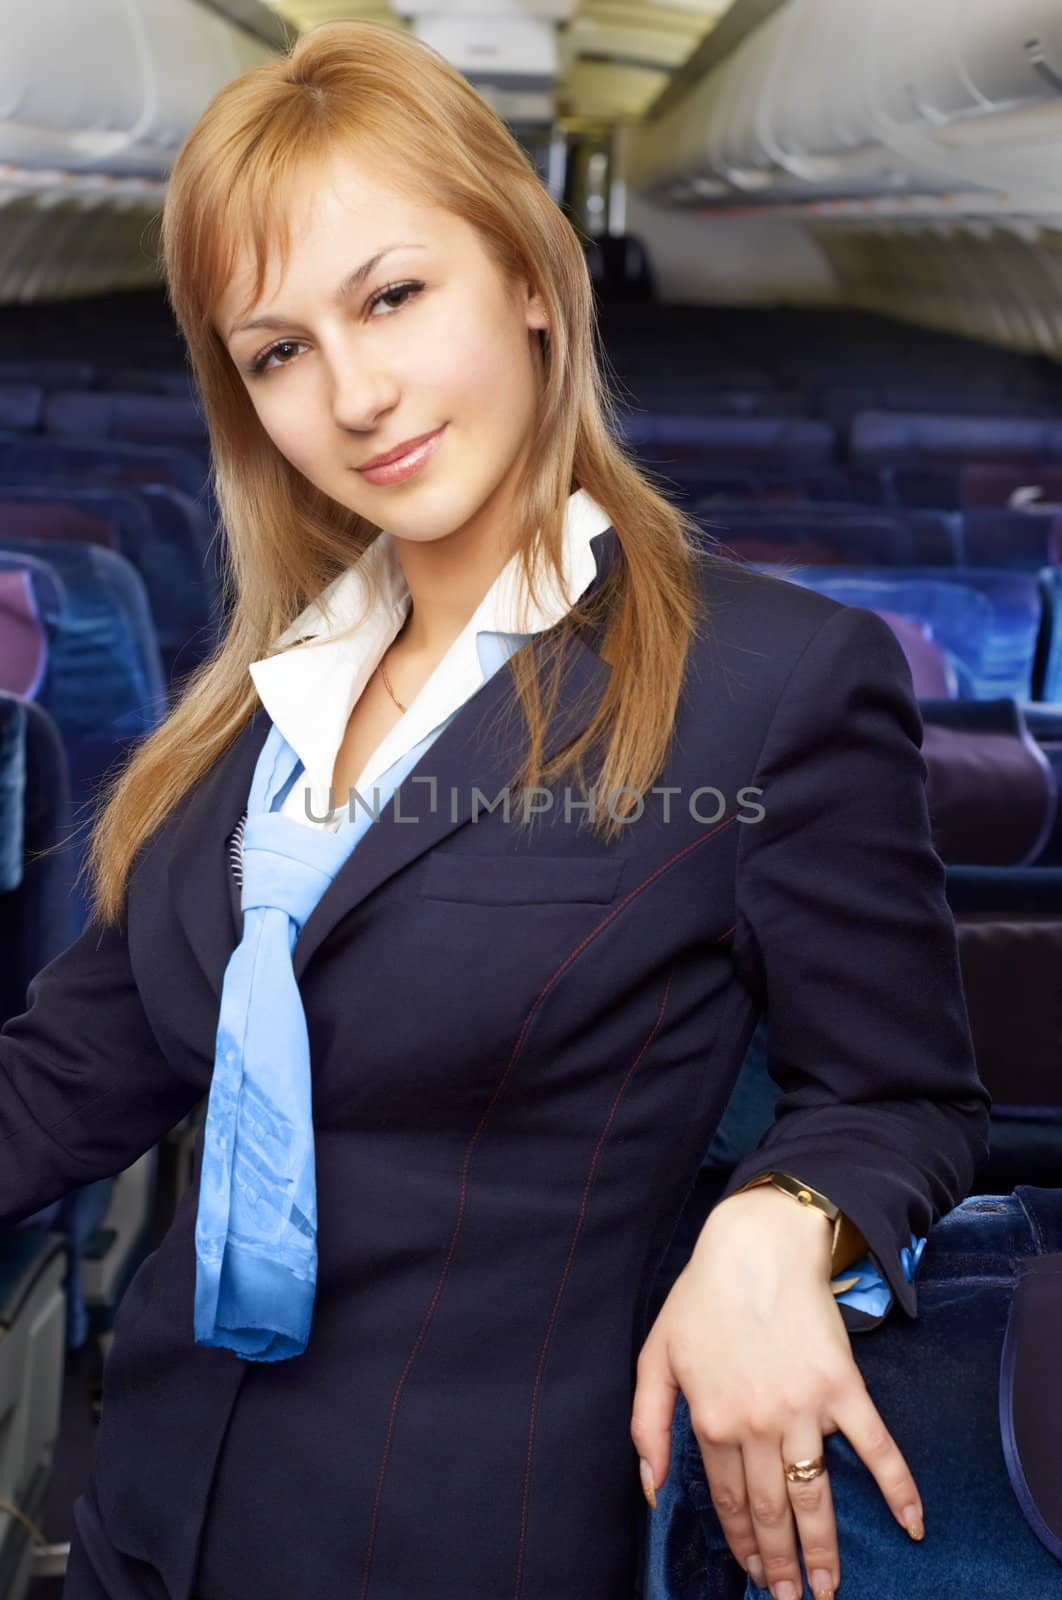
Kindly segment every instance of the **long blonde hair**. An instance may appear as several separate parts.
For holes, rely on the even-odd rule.
[[[290,248],[283,206],[308,168],[337,150],[373,156],[400,170],[406,191],[470,222],[502,273],[534,282],[547,307],[549,330],[540,332],[540,399],[515,521],[519,569],[531,594],[547,567],[560,578],[564,516],[570,489],[581,486],[606,511],[621,545],[607,589],[608,613],[575,606],[543,650],[518,652],[508,663],[527,727],[527,755],[514,784],[547,785],[582,763],[592,747],[605,750],[597,780],[604,794],[647,793],[665,761],[691,641],[703,617],[695,525],[658,490],[612,435],[616,412],[603,375],[593,292],[582,243],[510,130],[455,68],[414,35],[380,23],[351,20],[321,24],[299,37],[287,54],[244,73],[225,87],[201,115],[174,161],[162,212],[160,264],[201,398],[212,454],[211,481],[221,516],[225,632],[214,652],[183,683],[176,705],[101,789],[86,860],[95,917],[105,924],[120,922],[130,872],[139,851],[244,728],[258,702],[248,664],[270,653],[282,631],[377,537],[380,529],[316,489],[280,454],[263,427],[211,317],[243,245],[253,246],[259,296],[272,250]],[[544,765],[542,756],[571,627],[602,619],[609,621],[601,651],[613,669],[607,691],[582,736]],[[610,839],[622,832],[633,797],[596,816],[594,830]],[[551,684],[543,700],[537,672],[552,662]]]

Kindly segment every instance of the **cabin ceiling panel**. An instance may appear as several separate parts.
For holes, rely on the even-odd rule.
[[[555,93],[559,115],[579,120],[621,121],[640,117],[734,4],[733,0],[586,0],[570,0],[570,20],[557,24],[558,78]],[[415,8],[418,0],[394,0],[394,4],[367,0],[267,0],[272,9],[301,32],[327,21],[358,17],[408,27],[405,16]],[[556,7],[504,0],[436,0],[432,11],[454,15],[545,14]]]

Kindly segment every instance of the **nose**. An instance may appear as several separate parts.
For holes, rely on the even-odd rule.
[[[333,415],[338,426],[352,432],[367,432],[374,428],[381,417],[397,403],[399,391],[396,379],[384,366],[367,360],[363,350],[356,358],[352,352],[340,351],[330,361],[331,386]]]

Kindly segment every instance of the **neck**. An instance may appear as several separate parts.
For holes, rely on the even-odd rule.
[[[412,655],[439,658],[465,626],[515,552],[513,502],[513,488],[520,463],[515,461],[507,474],[475,514],[460,528],[442,538],[421,541],[394,537],[395,549],[411,599],[411,612],[402,635],[402,650]]]

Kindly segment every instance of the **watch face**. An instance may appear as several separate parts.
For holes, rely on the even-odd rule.
[[[815,1190],[790,1174],[786,1173],[773,1173],[772,1178],[776,1185],[792,1195],[802,1204],[814,1206],[824,1212],[830,1220],[835,1220],[840,1214],[839,1208]]]

